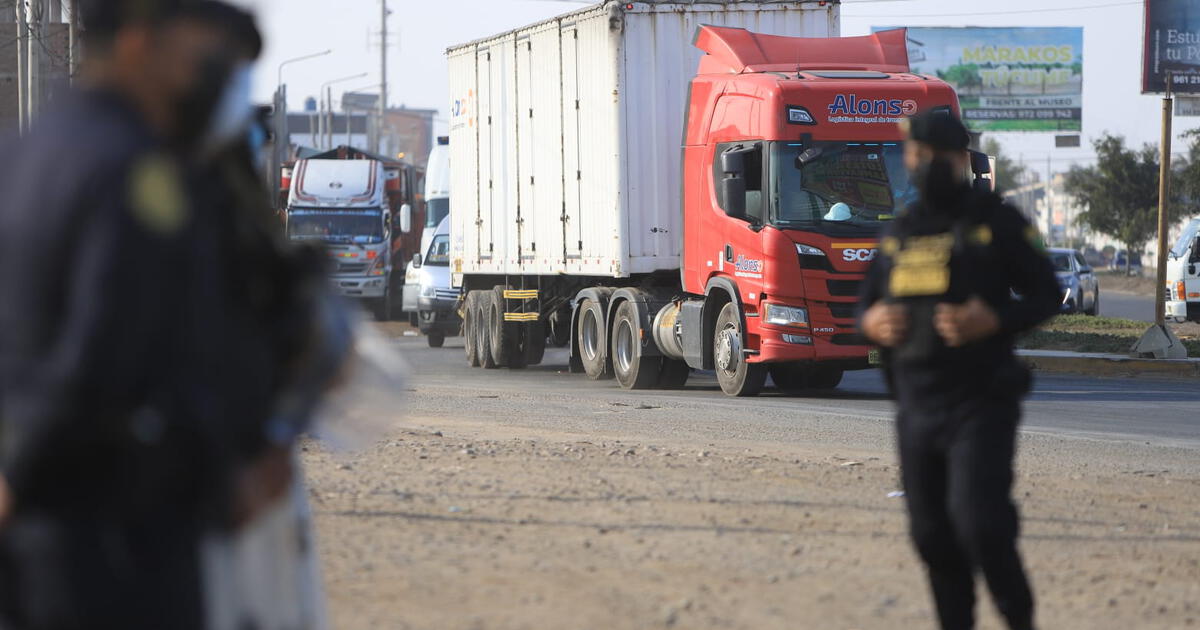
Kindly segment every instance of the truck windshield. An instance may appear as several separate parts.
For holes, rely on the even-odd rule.
[[[439,234],[434,237],[425,258],[425,264],[435,266],[449,266],[449,236],[445,234]]]
[[[426,200],[426,227],[435,229],[448,214],[449,210],[449,198],[441,197],[443,198],[434,198]]]
[[[295,209],[288,212],[288,236],[292,239],[316,239],[334,242],[348,242],[364,244],[375,244],[383,241],[384,233],[381,214],[378,210],[358,211],[331,211],[311,209]]]
[[[1191,220],[1184,229],[1170,252],[1171,257],[1176,258],[1182,257],[1189,249],[1200,231],[1200,218],[1196,218]]]
[[[771,169],[772,223],[780,228],[803,229],[832,234],[874,234],[918,195],[903,164],[903,146],[897,142],[861,143],[839,142],[771,143]]]

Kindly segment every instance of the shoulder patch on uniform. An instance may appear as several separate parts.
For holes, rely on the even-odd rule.
[[[148,231],[164,236],[176,234],[181,230],[188,218],[189,212],[182,177],[176,164],[170,157],[162,154],[149,154],[139,158],[130,171],[129,192],[130,209],[135,220]]]
[[[983,224],[973,229],[969,234],[968,238],[972,244],[985,247],[991,244],[993,237],[993,233],[990,226]]]
[[[882,239],[880,245],[880,250],[884,255],[893,256],[900,250],[900,243],[898,238],[891,236],[887,236]]]

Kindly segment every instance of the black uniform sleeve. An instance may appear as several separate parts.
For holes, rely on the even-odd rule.
[[[20,306],[30,310],[23,317],[57,317],[50,341],[37,356],[22,357],[21,386],[9,394],[17,399],[6,401],[4,473],[16,499],[39,494],[41,484],[55,483],[54,466],[62,466],[61,451],[76,452],[90,440],[102,439],[115,428],[112,423],[144,403],[170,364],[161,359],[169,350],[167,327],[178,302],[172,298],[174,288],[171,252],[179,243],[161,230],[149,229],[130,205],[128,170],[114,168],[95,174],[92,186],[84,185],[82,199],[76,199],[68,226],[30,228],[44,232],[53,229],[68,233],[46,234],[73,244],[61,278],[45,278],[57,286],[61,302],[49,312],[37,312],[41,306]]]
[[[873,305],[887,296],[887,289],[888,279],[892,263],[888,242],[894,242],[894,237],[890,228],[883,237],[876,256],[869,267],[859,293],[859,309],[857,319],[857,327],[861,330],[863,314]]]
[[[1045,253],[1040,236],[1018,211],[1010,206],[1002,204],[996,213],[993,223],[997,251],[1003,252],[1004,259],[1002,267],[1006,272],[1009,285],[1019,295],[1021,299],[1008,299],[997,307],[1002,333],[1010,335],[1019,334],[1035,327],[1058,313],[1061,303],[1061,292],[1051,263]]]

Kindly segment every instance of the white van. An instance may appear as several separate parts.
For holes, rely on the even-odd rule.
[[[1168,254],[1166,270],[1167,281],[1165,311],[1166,318],[1181,322],[1187,320],[1200,322],[1200,217],[1191,219]]]
[[[461,319],[457,312],[460,290],[451,287],[449,218],[443,218],[432,235],[429,246],[425,253],[416,255],[410,265],[410,272],[414,274],[418,290],[417,320],[420,331],[426,335],[430,347],[441,347],[446,337],[459,335],[461,327]]]

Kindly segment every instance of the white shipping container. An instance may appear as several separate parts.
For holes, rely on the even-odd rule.
[[[681,145],[689,85],[702,53],[692,45],[697,28],[705,24],[739,27],[766,34],[809,37],[834,37],[839,31],[838,3],[807,2],[609,2],[448,50],[451,94],[451,223],[453,271],[468,274],[625,276],[679,268],[682,248]]]

